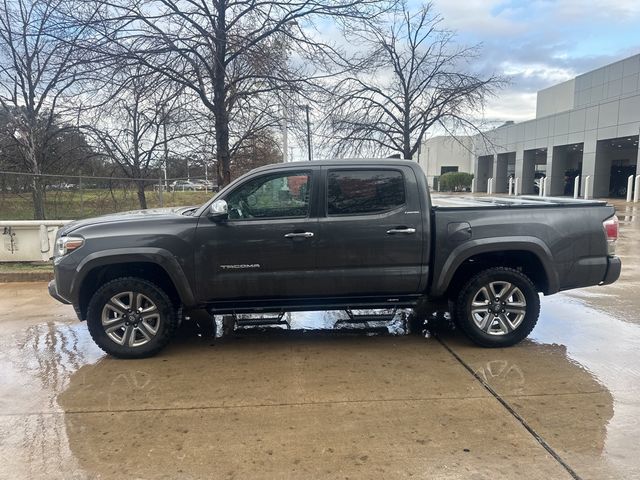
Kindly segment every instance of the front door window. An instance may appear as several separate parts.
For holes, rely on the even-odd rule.
[[[309,210],[310,172],[288,172],[280,174],[259,177],[249,181],[229,194],[227,200],[230,220],[293,218],[308,217]]]

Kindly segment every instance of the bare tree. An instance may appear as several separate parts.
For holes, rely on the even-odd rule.
[[[41,171],[51,174],[60,175],[78,171],[80,167],[89,164],[95,155],[79,128],[64,122],[57,116],[51,117],[50,111],[45,111],[36,120],[37,131],[41,133],[45,138],[39,164]],[[30,164],[26,163],[22,151],[20,142],[16,139],[16,119],[22,116],[23,112],[14,112],[12,108],[7,112],[0,108],[0,171],[23,172],[30,169]],[[32,191],[32,178],[19,175],[15,175],[10,183],[16,186],[20,186],[19,190]],[[51,178],[44,177],[41,182],[44,187],[51,183]],[[4,177],[2,181],[6,184]]]
[[[272,132],[263,131],[247,139],[243,143],[242,148],[236,150],[232,157],[231,167],[233,175],[236,177],[248,172],[253,169],[262,166],[278,162],[281,157],[281,152],[274,138]]]
[[[64,104],[72,93],[87,59],[77,55],[75,44],[84,35],[85,30],[69,24],[61,11],[69,5],[68,0],[2,0],[0,7],[0,107],[10,119],[8,123],[14,141],[24,166],[33,175],[31,185],[34,207],[34,218],[41,219],[45,218],[43,181],[39,175],[46,172],[49,161],[47,157],[48,145],[53,141],[52,132],[60,132],[53,125],[56,118],[65,112]]]
[[[212,113],[214,121],[218,181],[221,186],[229,183],[231,176],[230,166],[233,143],[242,144],[243,133],[232,130],[235,112],[254,106],[257,97],[265,107],[265,97],[271,97],[270,106],[260,117],[255,116],[250,123],[257,130],[273,127],[280,107],[278,97],[299,90],[313,75],[305,61],[310,55],[331,53],[324,59],[340,60],[341,54],[337,48],[318,40],[316,21],[344,21],[373,17],[386,0],[217,0],[131,0],[124,2],[98,0],[101,19],[110,19],[96,23],[95,33],[104,36],[103,45],[119,56],[153,69],[195,93],[204,107]],[[281,54],[287,51],[284,45],[297,48],[296,63]]]
[[[94,109],[92,122],[83,126],[98,149],[115,164],[123,175],[134,180],[141,209],[147,209],[145,187],[150,184],[149,179],[158,173],[163,161],[168,157],[170,149],[187,136],[188,126],[183,114],[183,100],[180,88],[156,74],[151,74],[138,67],[131,70],[120,70],[114,78],[112,89],[100,102],[100,106]]]
[[[413,11],[406,2],[401,2],[396,11],[384,21],[367,24],[353,33],[355,43],[368,53],[368,60],[363,68],[343,78],[332,87],[330,111],[327,117],[328,136],[335,152],[341,155],[350,154],[395,153],[406,159],[412,159],[428,131],[436,125],[449,132],[466,131],[478,131],[480,117],[487,97],[500,87],[504,80],[496,75],[483,76],[472,72],[469,65],[479,53],[479,47],[462,47],[455,44],[455,33],[443,28],[441,17],[434,13],[431,4],[426,4]]]

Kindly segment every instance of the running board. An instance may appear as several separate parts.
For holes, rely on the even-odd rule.
[[[408,296],[384,297],[347,297],[266,299],[249,301],[237,300],[229,300],[211,303],[206,307],[211,315],[248,313],[271,313],[305,311],[334,310],[360,310],[406,308],[415,308],[423,295],[406,295]]]

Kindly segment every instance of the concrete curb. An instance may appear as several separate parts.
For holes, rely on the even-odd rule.
[[[54,278],[53,272],[41,271],[35,272],[0,272],[0,283],[21,282],[48,282]]]

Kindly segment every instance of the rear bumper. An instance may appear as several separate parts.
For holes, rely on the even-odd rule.
[[[58,293],[55,280],[51,280],[48,285],[48,290],[51,297],[64,304],[71,304],[71,302],[63,297]]]
[[[606,273],[601,285],[607,285],[613,283],[619,279],[621,272],[621,262],[620,258],[616,256],[612,256],[607,258],[607,268]]]

